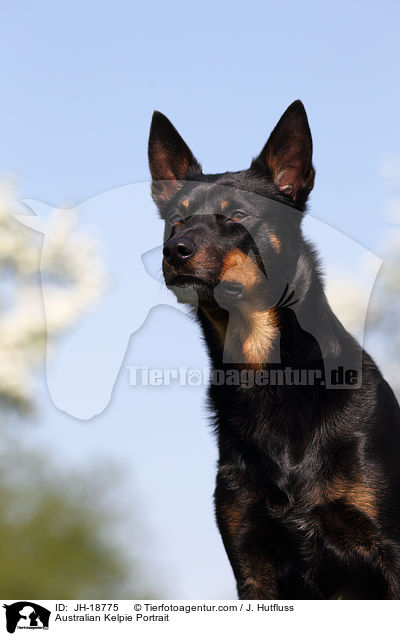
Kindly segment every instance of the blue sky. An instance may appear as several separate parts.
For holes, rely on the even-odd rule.
[[[244,168],[261,148],[284,109],[297,97],[305,103],[313,135],[317,176],[310,208],[312,214],[373,250],[390,224],[381,216],[386,193],[379,170],[383,155],[400,150],[398,59],[399,55],[399,5],[395,1],[318,3],[314,2],[202,2],[201,6],[182,2],[156,3],[50,1],[3,3],[0,35],[2,99],[0,103],[0,169],[20,176],[20,194],[54,204],[79,202],[116,186],[148,179],[146,145],[152,110],[160,109],[172,120],[208,172]],[[60,462],[84,461],[95,454],[111,457],[127,468],[127,486],[121,494],[128,508],[130,487],[139,493],[150,530],[145,553],[165,583],[166,595],[180,597],[232,596],[233,581],[212,516],[212,495],[216,457],[212,435],[206,424],[202,389],[143,389],[133,394],[122,371],[109,408],[97,419],[84,424],[56,411],[43,387],[41,420],[32,435],[37,442],[50,442]],[[156,308],[125,359],[146,358],[152,365],[202,367],[207,363],[196,326],[172,308]],[[342,255],[326,241],[324,254],[341,264]]]

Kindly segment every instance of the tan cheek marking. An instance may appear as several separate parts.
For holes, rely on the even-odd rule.
[[[243,353],[248,363],[260,365],[267,362],[270,352],[279,333],[277,318],[273,309],[266,311],[250,311],[247,317],[248,323],[248,334],[243,344]]]
[[[221,211],[225,210],[228,206],[229,208],[229,201],[227,200],[223,200],[220,205]]]
[[[281,243],[277,236],[274,233],[270,235],[270,241],[273,247],[277,253],[280,253],[281,251]]]
[[[257,282],[261,282],[262,279],[262,275],[256,263],[248,256],[239,250],[236,250],[231,252],[225,257],[220,277],[220,281],[231,282],[237,282],[242,284],[246,291],[249,291]]]
[[[237,306],[241,316],[241,322],[238,335],[242,343],[242,350],[245,360],[250,364],[262,365],[268,361],[268,356],[279,333],[276,315],[272,309],[265,311],[255,311],[250,301],[240,300]],[[248,293],[256,283],[262,282],[263,275],[254,260],[239,250],[235,250],[228,254],[224,261],[220,277],[220,281],[236,282],[241,283]]]
[[[186,208],[188,208],[189,204],[189,200],[188,199],[184,199],[182,202],[182,206]]]

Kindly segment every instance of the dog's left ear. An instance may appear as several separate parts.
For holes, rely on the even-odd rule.
[[[152,197],[161,210],[182,186],[182,181],[202,173],[200,165],[185,142],[168,118],[158,111],[154,111],[150,131],[148,147],[149,166],[152,177]]]
[[[289,196],[297,206],[302,207],[305,203],[314,183],[315,171],[312,164],[312,138],[305,109],[301,101],[297,100],[291,104],[282,116],[269,138],[258,158],[254,160],[252,166],[266,168],[278,189],[283,193]]]

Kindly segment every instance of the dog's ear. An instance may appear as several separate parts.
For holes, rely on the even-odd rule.
[[[312,164],[312,138],[305,109],[301,101],[297,100],[291,104],[285,112],[272,132],[258,158],[254,160],[252,166],[266,168],[278,189],[283,193],[287,195],[299,206],[304,205],[314,183],[315,171]]]
[[[184,141],[170,121],[162,113],[155,111],[153,115],[150,131],[148,147],[149,166],[152,177],[152,196],[159,209],[163,207],[180,188],[183,180],[192,178],[201,173],[201,167]]]

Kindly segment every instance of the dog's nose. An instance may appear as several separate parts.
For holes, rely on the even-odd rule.
[[[164,258],[169,264],[178,265],[189,259],[196,252],[196,244],[188,237],[172,237],[165,245],[163,250]]]

